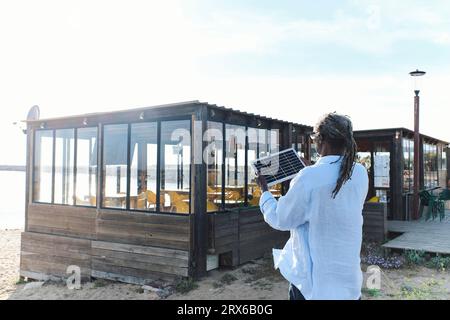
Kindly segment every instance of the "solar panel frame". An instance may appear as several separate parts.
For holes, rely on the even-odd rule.
[[[257,172],[261,169],[268,166],[264,166],[264,162],[265,163],[272,168],[272,161],[277,161],[279,165],[276,170],[278,170],[272,174],[262,173],[266,178],[269,187],[291,179],[297,175],[300,170],[307,167],[293,147],[285,150],[257,159],[251,162],[253,169]],[[262,162],[263,166],[260,165]],[[281,169],[281,173],[279,172]]]

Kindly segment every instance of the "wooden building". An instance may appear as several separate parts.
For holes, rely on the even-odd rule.
[[[284,244],[289,233],[275,231],[265,224],[257,206],[261,192],[256,184],[254,173],[249,165],[250,161],[269,152],[294,147],[307,158],[311,157],[309,137],[312,127],[272,119],[196,101],[121,111],[89,114],[59,118],[27,121],[27,159],[26,224],[22,237],[20,276],[34,279],[63,278],[67,276],[67,267],[74,265],[80,267],[82,278],[101,278],[141,284],[151,279],[172,279],[176,277],[201,277],[210,269],[223,265],[236,265],[261,256],[275,246]],[[274,186],[272,192],[281,196],[286,190],[286,185]]]
[[[414,131],[402,128],[356,131],[354,135],[358,146],[358,159],[368,168],[370,180],[368,198],[387,204],[387,217],[391,220],[412,220],[410,213],[412,209],[414,168]],[[449,177],[448,164],[448,142],[420,134],[420,173],[420,189],[430,189],[438,187],[446,188]]]

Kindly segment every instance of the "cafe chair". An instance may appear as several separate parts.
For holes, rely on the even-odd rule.
[[[168,192],[168,193],[170,197],[170,202],[171,206],[170,208],[170,212],[179,213],[189,213],[189,197],[187,196],[183,196],[173,191]]]

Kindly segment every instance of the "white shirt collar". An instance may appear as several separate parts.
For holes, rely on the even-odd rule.
[[[336,162],[341,161],[343,156],[337,155],[327,155],[329,156],[324,156],[319,158],[316,163],[319,164],[319,163],[330,164]]]

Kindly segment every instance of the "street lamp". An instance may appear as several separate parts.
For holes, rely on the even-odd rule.
[[[413,209],[413,219],[419,219],[419,195],[420,173],[420,167],[419,163],[420,159],[419,155],[420,151],[420,145],[419,122],[419,108],[420,100],[419,96],[420,90],[420,84],[421,77],[425,75],[427,72],[416,70],[409,73],[413,77],[414,87],[414,91],[415,95],[414,100],[414,186]]]

